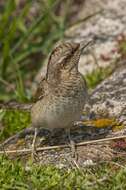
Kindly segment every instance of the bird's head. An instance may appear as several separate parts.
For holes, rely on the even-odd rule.
[[[85,46],[86,45],[81,45],[80,43],[68,42],[64,42],[55,47],[50,55],[47,68],[47,73],[46,77],[48,81],[54,81],[56,80],[60,82],[61,79],[62,81],[62,76],[64,76],[71,73],[76,72],[74,73],[78,72],[78,66],[79,60],[81,53]]]

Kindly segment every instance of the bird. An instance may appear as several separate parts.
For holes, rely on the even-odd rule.
[[[35,133],[33,143],[33,148],[34,150],[34,145],[37,134],[37,129],[42,127],[43,128],[51,130],[51,131],[56,128],[61,129],[65,129],[66,132],[70,141],[71,147],[73,147],[73,151],[75,151],[74,143],[70,136],[70,129],[74,126],[74,122],[80,120],[83,109],[86,102],[88,98],[88,94],[86,82],[82,74],[78,71],[78,67],[80,56],[83,50],[89,43],[85,45],[84,43],[66,42],[62,42],[55,47],[51,53],[48,60],[46,76],[40,82],[37,89],[35,97],[36,97],[35,102],[31,109],[31,115],[32,125],[35,129]]]
[[[3,144],[3,146],[13,140],[24,136],[28,133],[33,132],[34,128],[34,136],[32,144],[32,157],[34,158],[35,149],[35,145],[38,129],[42,128],[51,130],[52,131],[55,129],[65,129],[69,139],[70,145],[74,156],[75,150],[75,144],[70,135],[70,131],[73,126],[75,122],[80,120],[84,107],[87,102],[89,97],[88,92],[86,81],[83,75],[79,72],[78,67],[80,57],[83,51],[88,45],[92,43],[92,40],[86,43],[84,42],[76,43],[78,42],[61,42],[55,46],[50,54],[47,65],[47,69],[45,77],[41,79],[36,92],[32,106],[30,104],[31,116],[31,127],[27,128],[15,135],[6,140]]]

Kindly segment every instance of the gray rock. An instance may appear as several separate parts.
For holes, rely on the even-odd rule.
[[[126,66],[126,62],[125,61],[124,65],[117,69],[116,70],[113,74],[98,85],[92,93],[90,99],[90,106],[89,104],[90,114],[92,115],[96,118],[114,118],[116,119],[124,125],[126,125]]]

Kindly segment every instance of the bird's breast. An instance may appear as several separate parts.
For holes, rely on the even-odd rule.
[[[32,121],[34,124],[44,128],[50,128],[48,129],[57,128],[65,128],[72,127],[75,121],[79,120],[81,116],[82,110],[83,110],[86,99],[86,90],[81,82],[80,81],[77,85],[77,81],[72,81],[71,83],[69,82],[63,84],[58,88],[52,89],[54,90],[50,92],[48,96],[39,101],[33,106],[32,111]]]

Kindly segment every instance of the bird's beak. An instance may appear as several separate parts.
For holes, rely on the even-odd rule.
[[[86,43],[84,41],[80,42],[80,50],[82,54],[83,50],[89,46],[91,46],[94,42],[94,40],[91,40]]]

